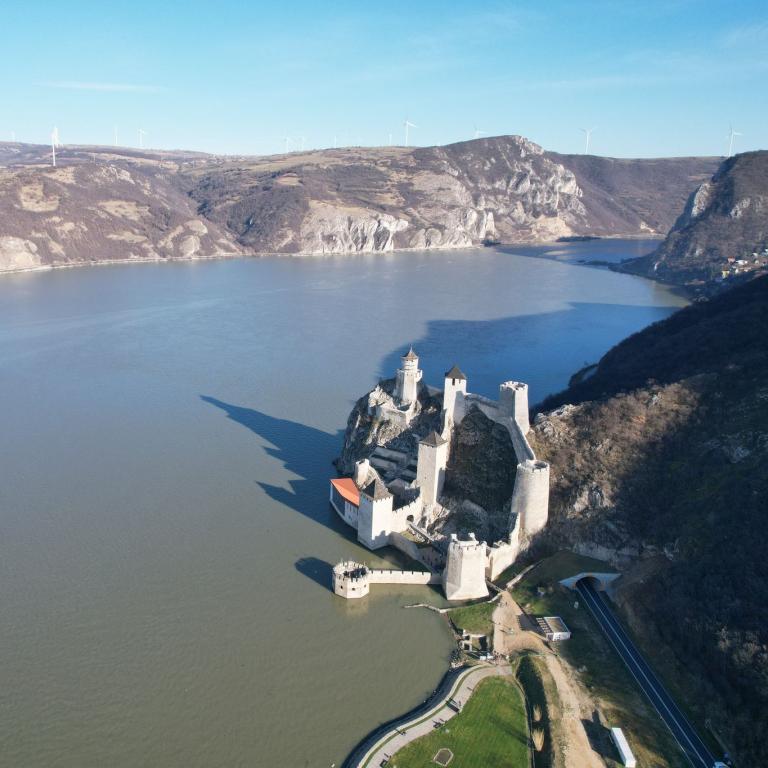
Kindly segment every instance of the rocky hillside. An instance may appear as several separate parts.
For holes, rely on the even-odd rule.
[[[646,642],[671,659],[668,669],[703,720],[709,719],[745,764],[768,764],[768,614],[768,503],[768,277],[762,277],[705,302],[697,303],[627,339],[608,353],[590,377],[544,403],[530,438],[538,455],[553,463],[550,540],[630,564],[641,559],[656,564],[640,582],[626,592],[628,616]]]
[[[226,230],[199,215],[194,202],[176,184],[177,164],[158,158],[108,158],[102,155],[97,162],[87,162],[84,157],[63,158],[57,168],[20,162],[0,167],[0,270],[13,270],[114,260],[184,259],[241,252],[241,248]]]
[[[620,160],[549,153],[522,137],[506,136],[427,148],[350,148],[264,157],[220,157],[193,153],[144,151],[98,147],[64,147],[58,154],[58,169],[50,168],[48,147],[0,143],[0,270],[118,259],[194,258],[230,253],[331,253],[470,246],[488,239],[509,242],[545,241],[564,236],[636,236],[665,233],[672,224],[670,215],[717,165],[711,158],[675,158],[659,160]]]
[[[768,271],[768,150],[746,153],[727,159],[710,179],[701,184],[690,197],[682,213],[664,241],[654,253],[624,265],[627,270],[675,284],[700,284],[727,287]]]

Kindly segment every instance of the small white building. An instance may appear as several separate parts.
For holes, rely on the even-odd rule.
[[[619,753],[623,765],[629,768],[636,768],[636,760],[630,748],[627,740],[621,728],[614,727],[610,729],[611,731],[611,737]]]
[[[537,623],[541,631],[548,641],[562,641],[570,639],[571,635],[570,631],[561,617],[551,616],[546,617],[541,617],[537,619]]]

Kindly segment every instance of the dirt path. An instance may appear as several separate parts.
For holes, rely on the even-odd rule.
[[[544,660],[553,679],[559,695],[562,714],[559,725],[565,738],[564,758],[566,768],[605,768],[605,761],[593,750],[582,721],[591,719],[594,707],[590,699],[575,680],[569,667],[556,655],[550,652],[545,655]]]
[[[605,764],[601,757],[593,750],[582,721],[591,719],[595,707],[589,695],[576,680],[570,667],[558,656],[552,652],[529,618],[524,613],[509,592],[505,591],[500,598],[498,605],[493,614],[494,630],[494,650],[504,654],[514,654],[526,650],[536,651],[542,656],[555,684],[560,701],[561,715],[558,724],[565,745],[563,751],[564,768],[605,768]]]

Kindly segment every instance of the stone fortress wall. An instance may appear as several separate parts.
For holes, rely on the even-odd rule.
[[[455,366],[444,375],[442,428],[419,441],[415,471],[387,484],[367,459],[356,463],[353,489],[360,489],[356,515],[353,496],[342,501],[334,489],[339,480],[331,480],[331,503],[345,522],[357,528],[358,540],[371,550],[392,544],[433,571],[442,573],[380,571],[386,581],[378,581],[371,570],[359,564],[339,563],[340,574],[353,574],[338,578],[340,591],[336,589],[337,576],[334,568],[334,591],[346,597],[360,597],[374,583],[442,583],[447,599],[462,600],[488,596],[487,580],[493,580],[526,549],[532,537],[547,525],[549,499],[549,464],[537,459],[526,437],[529,430],[528,386],[522,382],[508,381],[500,384],[498,401],[467,392],[467,377]],[[446,474],[453,431],[474,407],[508,431],[517,462],[513,494],[510,500],[509,531],[506,539],[490,544],[477,541],[473,534],[465,541],[453,535],[450,540],[433,536],[426,531],[441,510],[440,501]],[[369,415],[406,426],[419,412],[418,388],[422,375],[415,352],[411,349],[401,358],[403,366],[398,370],[394,393],[390,396],[377,386],[368,402]],[[377,446],[378,466],[396,467],[398,452]],[[397,577],[396,573],[422,573],[417,577]]]

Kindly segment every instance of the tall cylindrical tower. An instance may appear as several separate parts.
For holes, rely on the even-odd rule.
[[[394,398],[402,405],[407,405],[413,403],[417,400],[418,392],[418,383],[422,377],[422,372],[418,367],[418,357],[411,346],[407,354],[401,357],[401,368],[397,371]]]
[[[545,527],[548,519],[550,465],[546,462],[539,460],[527,460],[517,465],[515,481],[511,504],[510,527],[514,526],[515,519],[519,517],[520,521],[520,531],[523,536],[530,537]]]

